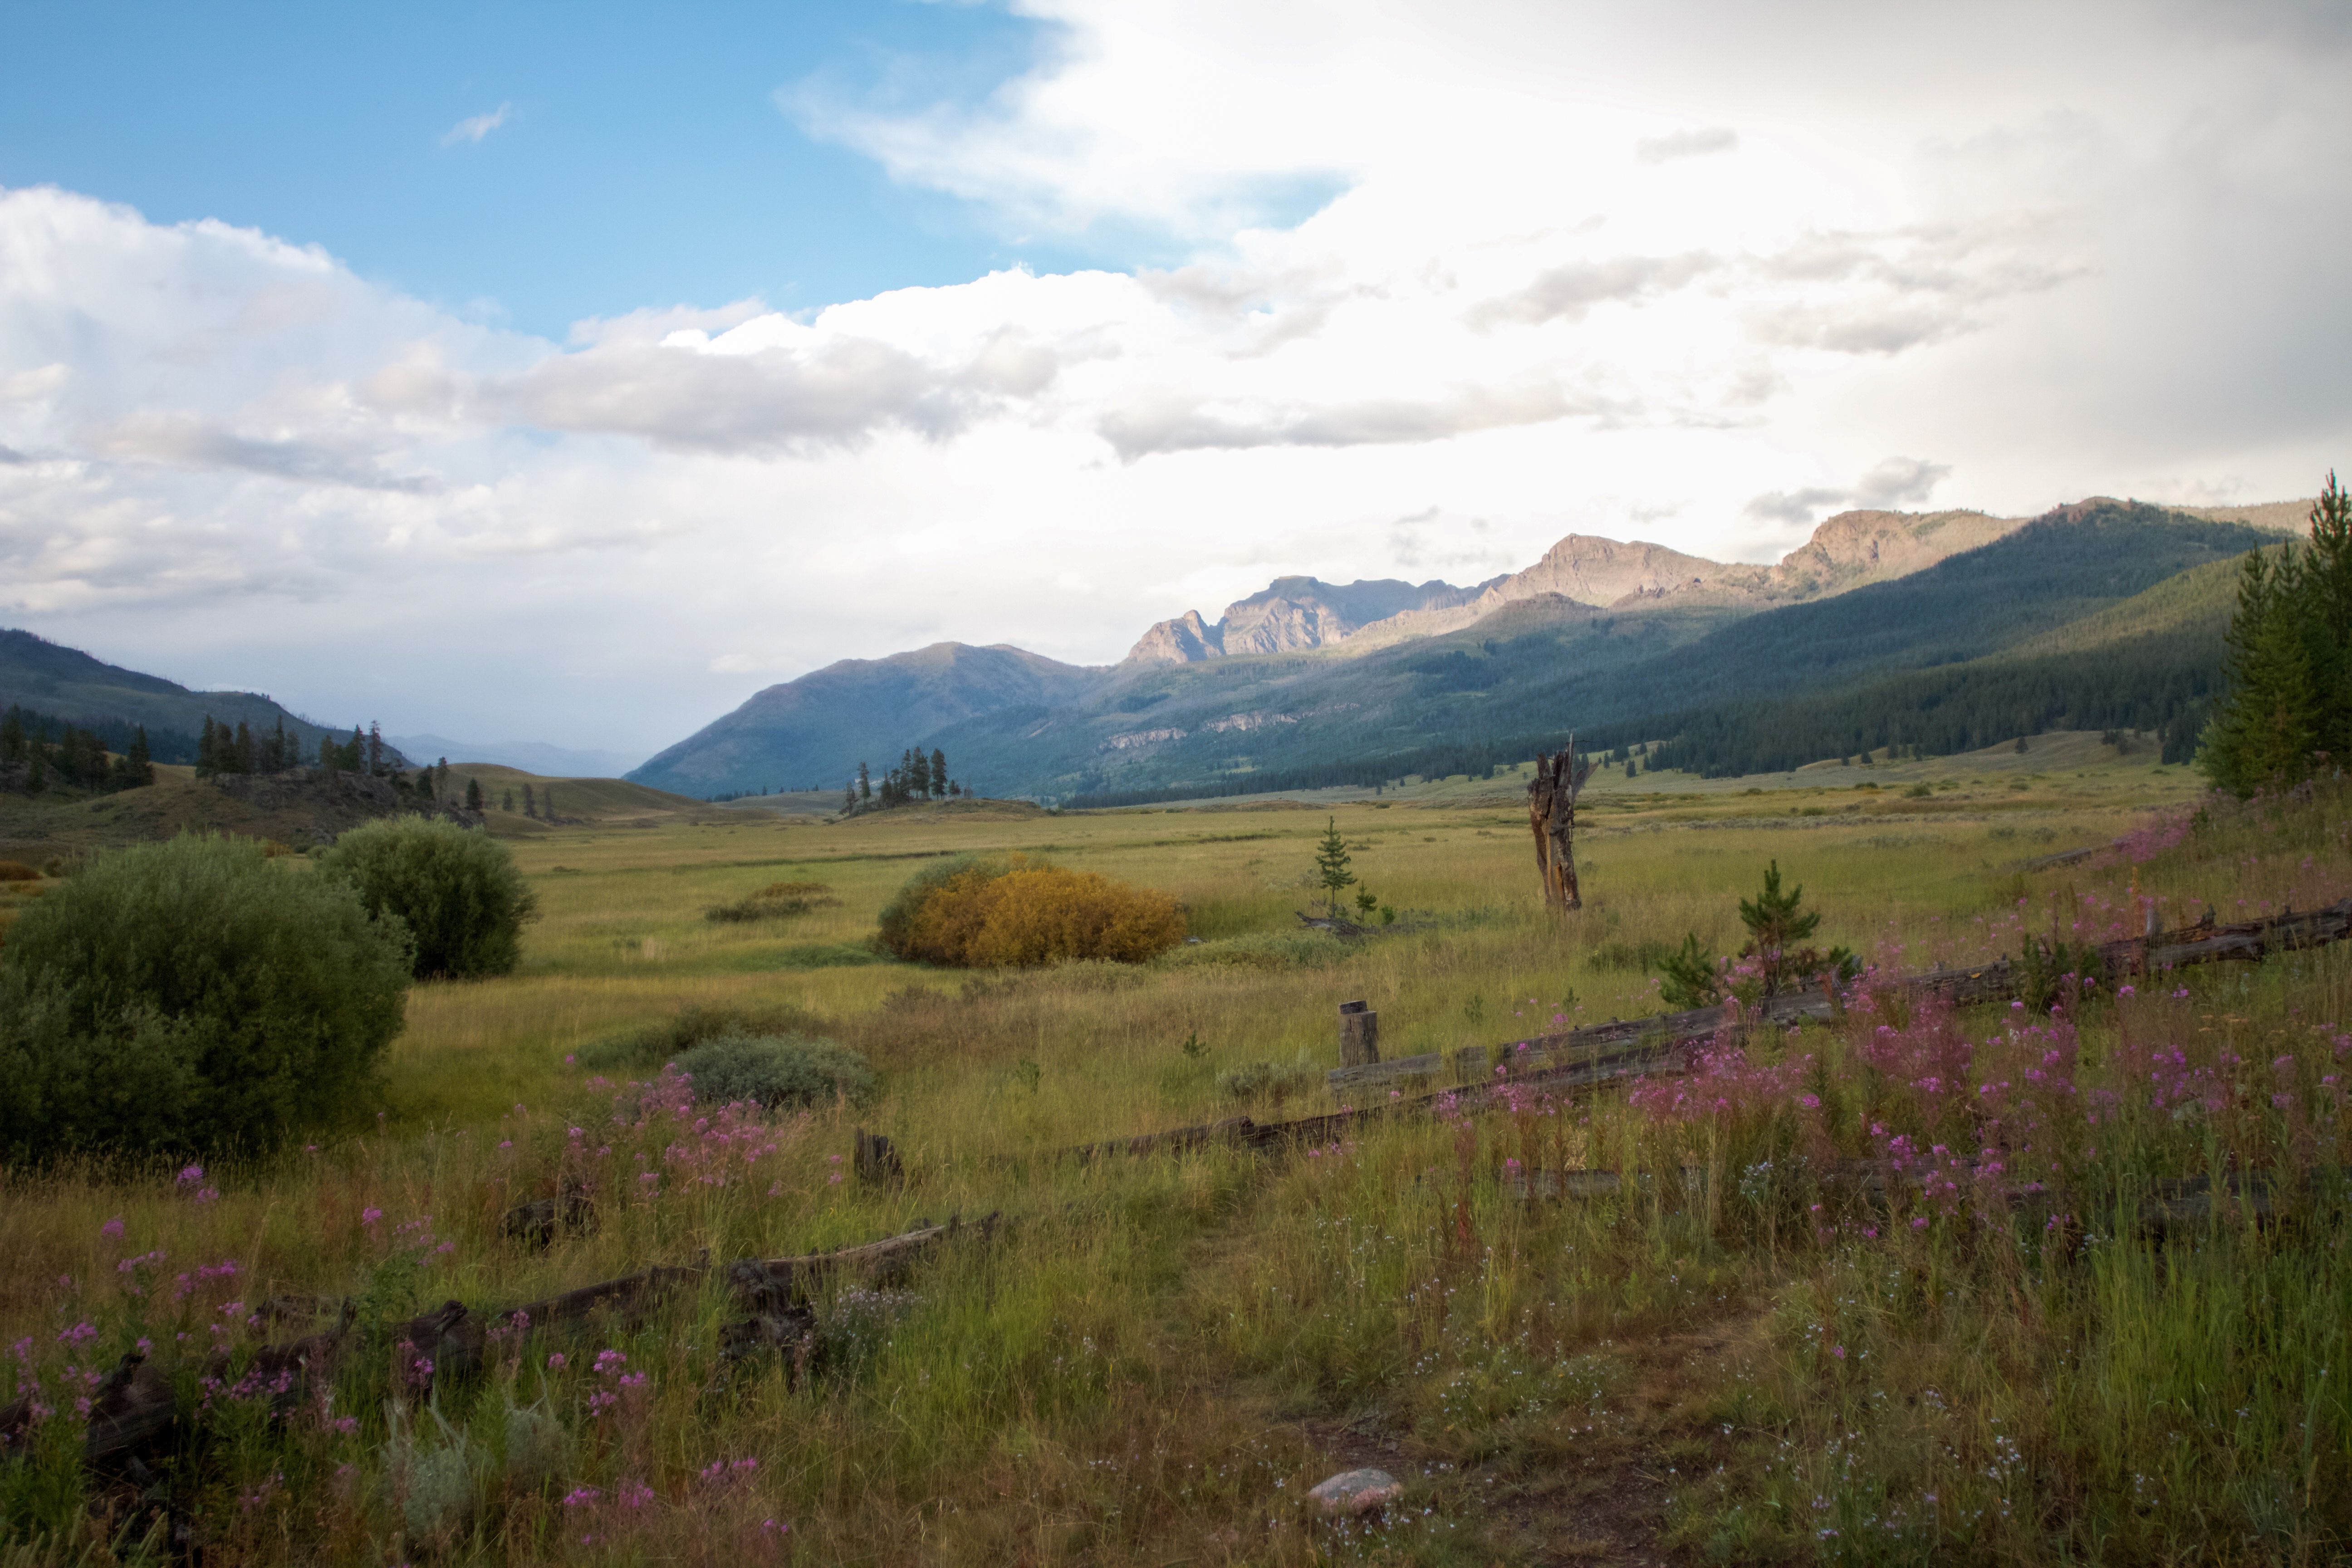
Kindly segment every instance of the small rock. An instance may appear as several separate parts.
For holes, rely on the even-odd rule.
[[[1308,1495],[1327,1516],[1360,1515],[1375,1511],[1402,1496],[1402,1485],[1383,1469],[1362,1468],[1334,1475],[1311,1489]]]

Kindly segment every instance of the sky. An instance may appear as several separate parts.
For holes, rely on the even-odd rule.
[[[1107,664],[1158,618],[1221,606],[1284,574],[1473,582],[1528,565],[1567,532],[1645,539],[1721,559],[1773,560],[1843,507],[1972,508],[2021,516],[2096,492],[2201,505],[2305,497],[2352,454],[2352,303],[2340,260],[2352,247],[2352,10],[2328,4],[1545,4],[877,2],[852,5],[0,5],[0,621],[193,686],[261,689],[322,722],[652,753],[777,680],[950,638]]]

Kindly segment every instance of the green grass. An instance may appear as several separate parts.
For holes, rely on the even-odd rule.
[[[1869,1067],[1874,1017],[1753,1046],[1753,1060],[1813,1056],[1800,1088],[1706,1121],[1663,1118],[1612,1095],[1475,1118],[1370,1118],[1328,1147],[1271,1158],[1221,1149],[1082,1164],[1044,1157],[1066,1145],[1231,1115],[1320,1110],[1324,1097],[1236,1103],[1219,1079],[1251,1063],[1337,1065],[1336,1005],[1370,1000],[1391,1057],[1657,1010],[1647,961],[1693,930],[1721,952],[1769,858],[1827,914],[1819,935],[1908,969],[2015,951],[2027,933],[2103,937],[2150,897],[2170,916],[2311,906],[2352,890],[2346,801],[2228,810],[2145,861],[2021,870],[2032,857],[2124,834],[2181,788],[2137,762],[2051,748],[1997,773],[1922,763],[1934,795],[1806,786],[1599,796],[1579,838],[1588,908],[1563,926],[1537,906],[1524,815],[1509,803],[1335,805],[1359,876],[1410,919],[1360,945],[1299,933],[1321,807],[1021,817],[904,812],[837,824],[761,816],[561,830],[515,842],[544,910],[512,977],[416,987],[378,1103],[283,1160],[211,1163],[205,1202],[165,1168],[0,1174],[0,1331],[60,1405],[27,1462],[0,1465],[4,1531],[107,1560],[74,1458],[70,1386],[135,1342],[250,1345],[252,1307],[279,1291],[362,1298],[363,1330],[453,1297],[487,1310],[659,1263],[816,1251],[959,1213],[1013,1217],[996,1246],[959,1247],[882,1306],[824,1291],[825,1357],[798,1383],[777,1362],[714,1391],[717,1331],[732,1309],[716,1289],[574,1343],[536,1342],[437,1402],[474,1457],[470,1514],[432,1541],[410,1531],[388,1447],[394,1347],[380,1338],[341,1375],[333,1405],[278,1429],[237,1413],[174,1473],[216,1563],[1532,1563],[1683,1552],[1696,1561],[2323,1562],[2352,1540],[2345,1194],[2324,1180],[2274,1225],[2222,1215],[2160,1243],[2139,1234],[2134,1183],[2222,1168],[2292,1173],[2338,1165],[2334,1028],[2352,1015],[2352,960],[2333,951],[2184,977],[2187,991],[2080,1008],[2079,1092],[2129,1087],[2117,1058],[2163,1042],[2222,1074],[2220,1110],[2071,1121],[2034,1159],[2063,1159],[2071,1227],[1990,1204],[1882,1205],[1818,1177],[1926,1101]],[[877,960],[866,944],[879,906],[928,857],[1013,848],[1176,894],[1202,940],[1151,964],[967,975]],[[612,1042],[698,1005],[811,1018],[880,1071],[879,1102],[777,1119],[722,1147],[689,1115],[639,1121]],[[1327,1473],[1372,1461],[1407,1481],[1407,1504],[1373,1525],[1314,1525],[1298,1498]],[[602,1224],[537,1253],[499,1237],[505,1207],[571,1180],[595,1194]],[[544,1399],[571,1436],[561,1479],[541,1489],[508,1476],[506,1405]],[[770,921],[711,922],[704,911],[781,881],[824,882],[838,903]],[[1630,1172],[1618,1194],[1586,1202],[1517,1202],[1511,1167]],[[858,1125],[888,1132],[907,1163],[903,1188],[841,1181]],[[587,1363],[608,1348],[649,1381],[623,1393]],[[1971,1040],[2008,1040],[2005,1008],[1963,1021]]]

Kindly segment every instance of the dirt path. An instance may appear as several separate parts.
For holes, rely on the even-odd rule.
[[[1763,1350],[1763,1318],[1752,1314],[1618,1350],[1632,1373],[1620,1407],[1555,1452],[1517,1454],[1467,1468],[1444,1484],[1447,1510],[1468,1521],[1485,1516],[1486,1543],[1501,1563],[1596,1568],[1668,1568],[1697,1561],[1664,1542],[1668,1503],[1676,1486],[1712,1468],[1723,1434],[1706,1421],[1706,1408],[1728,1377]],[[1408,1434],[1387,1430],[1378,1421],[1310,1417],[1297,1424],[1304,1440],[1337,1470],[1374,1466],[1407,1478],[1438,1459]]]

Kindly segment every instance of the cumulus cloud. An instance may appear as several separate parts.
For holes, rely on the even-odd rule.
[[[496,110],[467,118],[457,122],[440,138],[441,145],[446,148],[464,144],[478,144],[488,135],[507,123],[511,113],[511,104],[502,102]]]
[[[1810,524],[1823,511],[1832,508],[1895,510],[1924,503],[1951,470],[1949,465],[1898,456],[1889,457],[1869,469],[1850,488],[1808,487],[1793,490],[1767,492],[1751,498],[1745,509],[1746,514],[1759,521],[1795,525]]]
[[[1563,319],[1579,321],[1594,306],[1604,303],[1635,303],[1680,288],[1718,268],[1717,259],[1703,251],[1675,256],[1615,258],[1601,261],[1578,261],[1547,269],[1521,289],[1475,307],[1465,318],[1473,327],[1487,328],[1502,322],[1538,324]]]

